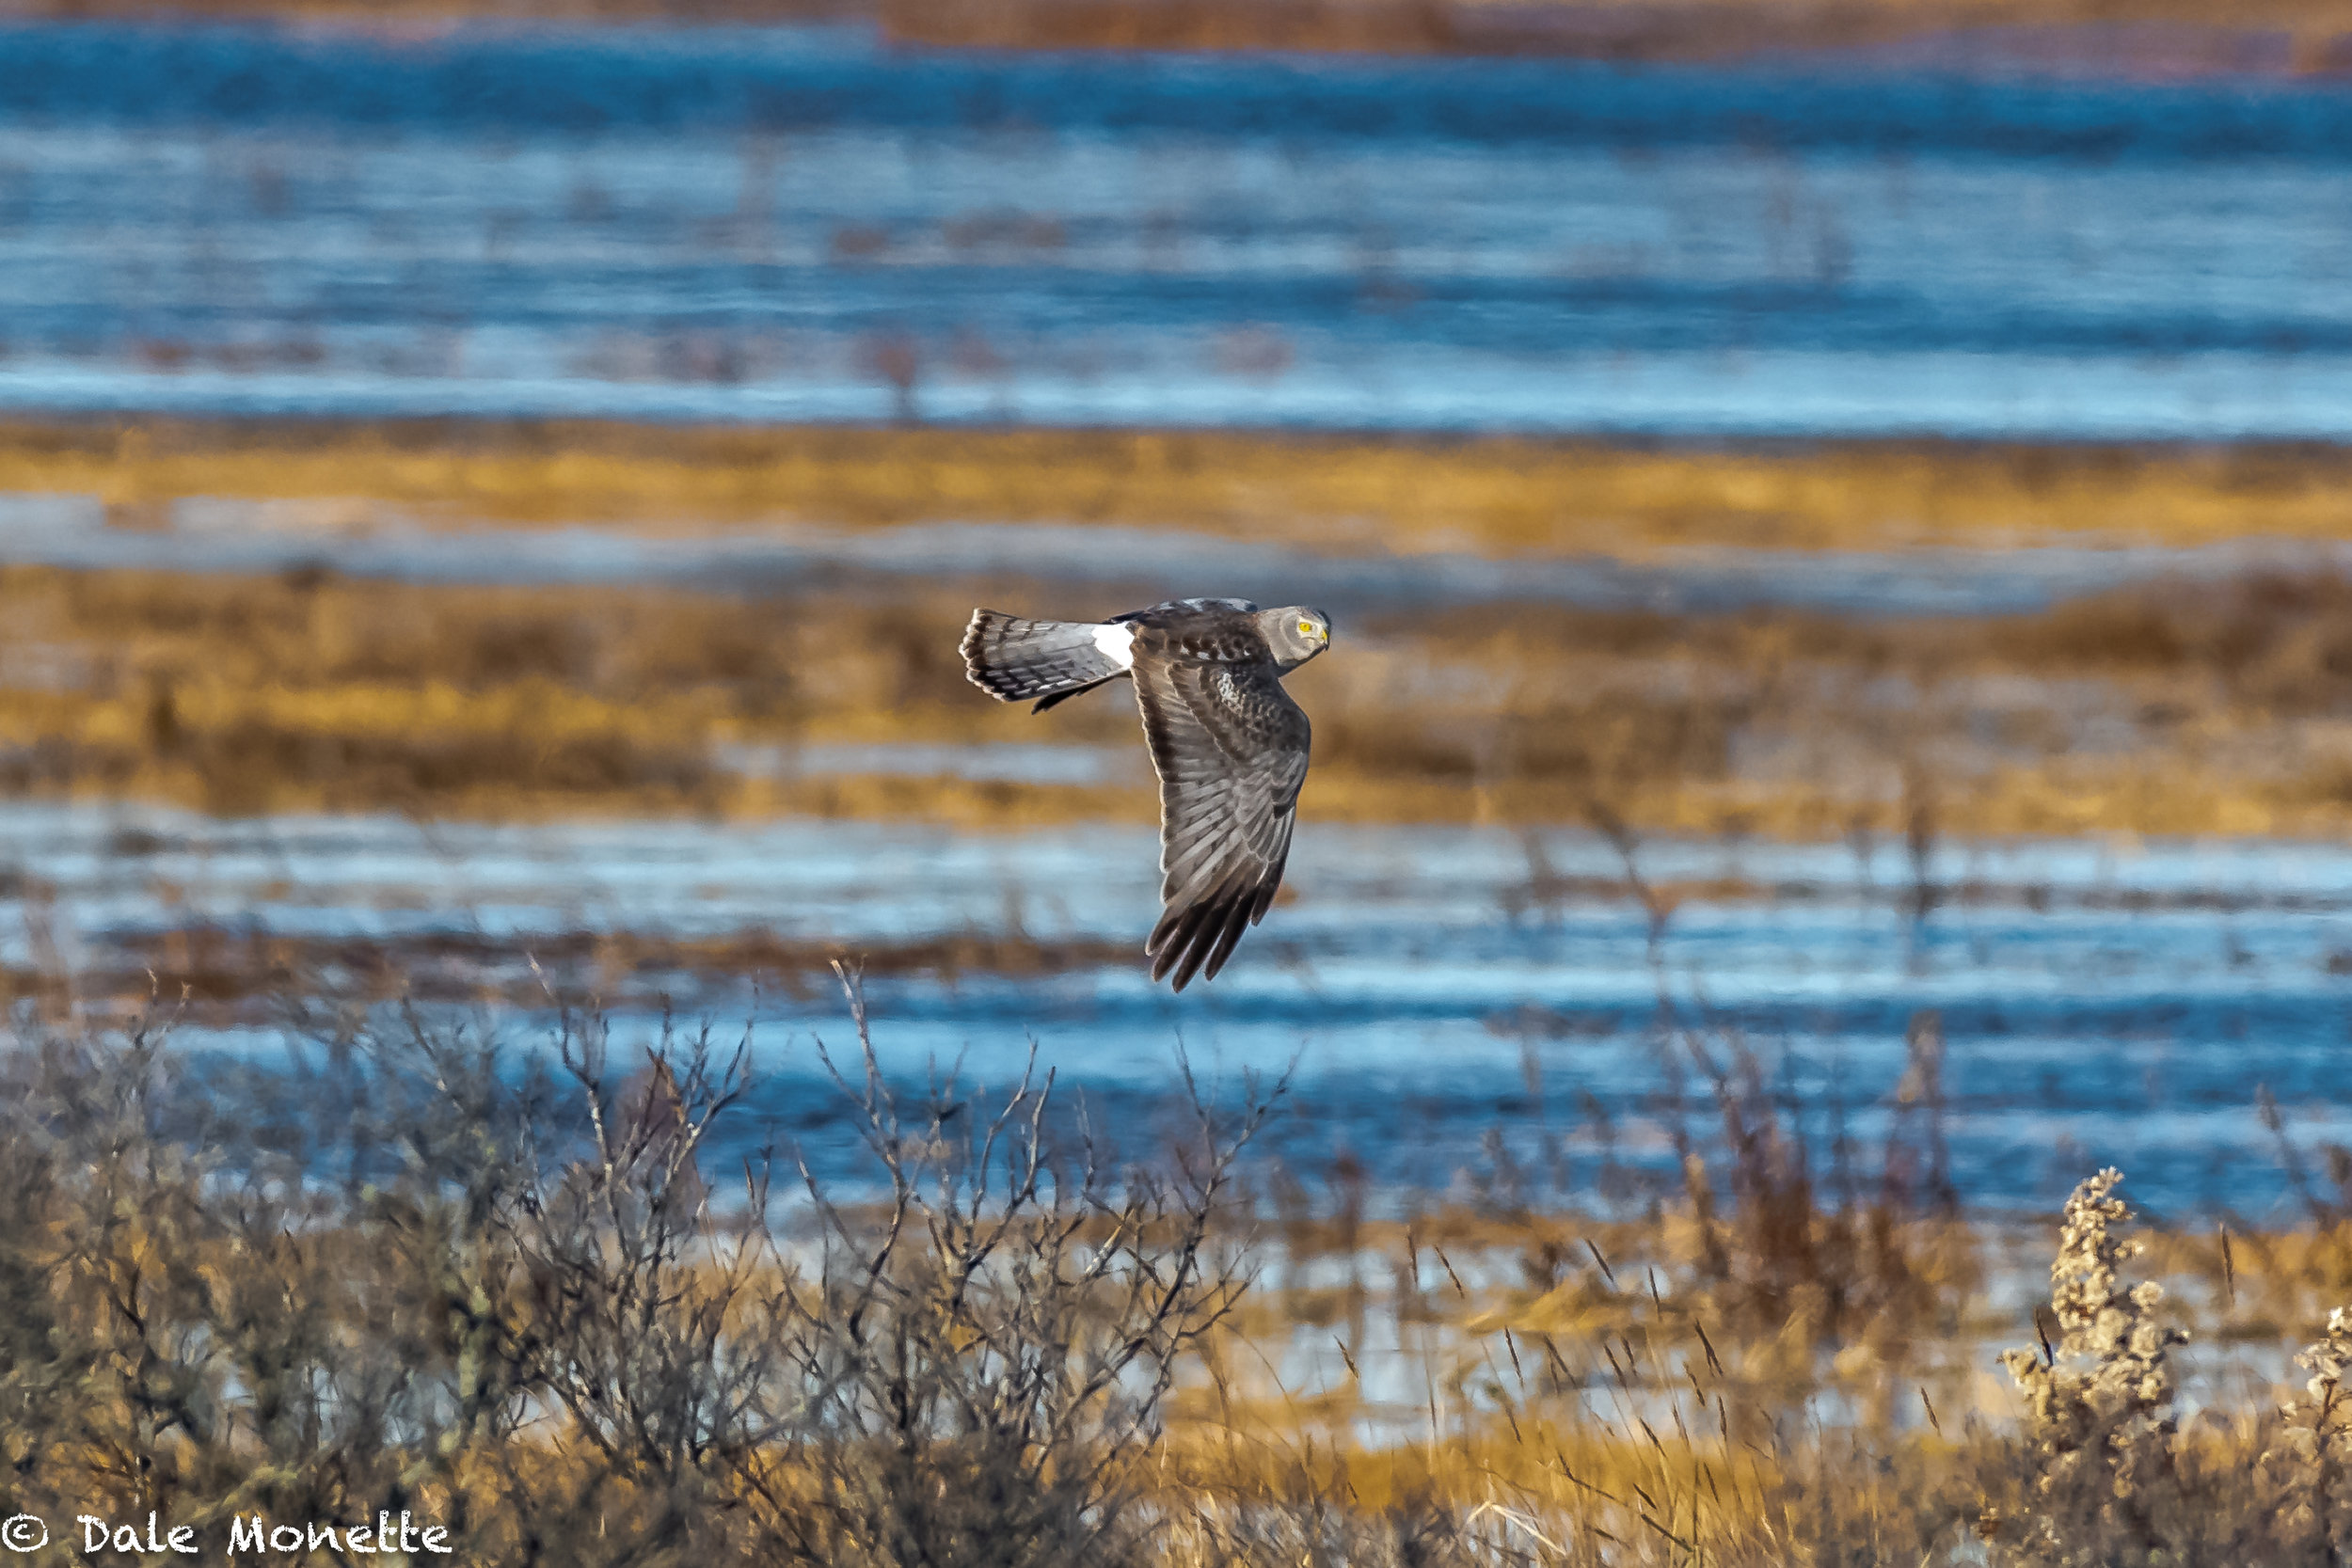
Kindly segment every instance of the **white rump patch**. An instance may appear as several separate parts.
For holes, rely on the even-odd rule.
[[[1100,651],[1122,669],[1132,669],[1134,631],[1130,626],[1111,624],[1097,626],[1093,631],[1093,641]]]

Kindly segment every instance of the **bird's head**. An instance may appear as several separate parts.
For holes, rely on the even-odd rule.
[[[1331,620],[1326,612],[1316,609],[1294,606],[1260,612],[1261,625],[1276,660],[1285,672],[1295,669],[1320,654],[1330,644]]]

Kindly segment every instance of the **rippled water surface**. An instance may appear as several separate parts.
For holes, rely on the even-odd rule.
[[[1655,1176],[1671,1168],[1674,1125],[1711,1137],[1702,1070],[1657,1031],[1662,992],[1678,1025],[1717,1054],[1741,1039],[1764,1058],[1823,1147],[1842,1123],[1857,1170],[1874,1171],[1900,1100],[1908,1032],[1925,1009],[1940,1017],[1953,1176],[1967,1198],[1993,1205],[2049,1203],[2097,1163],[2122,1164],[2149,1203],[2270,1212],[2292,1195],[2255,1097],[2266,1085],[2305,1149],[2352,1135],[2344,1102],[2352,995],[2352,857],[2334,847],[2272,843],[1946,847],[1928,864],[1931,911],[1915,920],[1917,870],[1898,847],[1656,843],[1639,853],[1642,876],[1679,899],[1657,942],[1609,847],[1581,834],[1307,825],[1296,843],[1295,889],[1216,983],[1171,998],[1123,952],[1048,974],[876,978],[871,988],[884,1061],[912,1082],[936,1062],[1002,1085],[1034,1042],[1066,1091],[1148,1104],[1170,1088],[1179,1044],[1208,1077],[1297,1068],[1296,1108],[1279,1143],[1309,1170],[1350,1148],[1384,1184],[1442,1189],[1514,1168],[1522,1182],[1588,1195],[1610,1163]],[[875,955],[954,935],[1139,944],[1152,909],[1153,840],[1142,827],[986,834],[875,824],[421,826],[375,817],[226,822],[148,810],[12,807],[0,816],[8,897],[0,909],[0,963],[63,962],[94,974],[173,930],[323,940],[342,955],[325,978],[359,987],[378,955],[463,953],[474,980],[516,988],[568,933],[707,938],[751,929]],[[758,1019],[761,1059],[774,1076],[765,1108],[821,1148],[834,1132],[808,1040],[847,1035],[840,1001],[825,984],[679,966],[596,979],[627,1038],[650,1032],[665,999],[689,1018]],[[279,1060],[283,1025],[261,1004],[185,1028],[187,1043]],[[544,1037],[527,1007],[484,1015],[518,1046]]]
[[[1699,434],[1922,432],[2051,436],[2335,436],[2352,425],[2352,96],[2336,85],[1996,83],[1896,73],[1610,69],[1571,63],[957,55],[884,49],[855,31],[458,32],[401,41],[347,33],[88,25],[0,28],[0,408],[224,411],[1468,427]]]

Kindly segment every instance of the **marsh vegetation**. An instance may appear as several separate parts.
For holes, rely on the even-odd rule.
[[[976,595],[1010,592],[1040,611],[1091,616],[1152,591],[977,580],[816,593],[404,583],[301,569],[262,577],[0,568],[0,782],[18,796],[129,796],[240,816],[285,810],[395,810],[424,816],[542,816],[556,813],[913,817],[1006,827],[1078,818],[1145,819],[1152,808],[1126,704],[1074,704],[1044,727],[975,701],[953,659],[955,634]],[[2352,656],[2342,626],[2352,588],[2326,571],[2117,589],[2025,614],[1879,619],[1785,609],[1686,614],[1533,605],[1370,609],[1343,626],[1349,656],[1300,676],[1318,731],[1307,809],[1321,820],[1589,823],[1606,815],[1651,831],[1812,839],[1913,832],[1924,816],[1946,833],[2328,833],[2352,819],[2341,690]],[[958,764],[956,751],[1048,742],[1089,767],[1027,780]]]
[[[2344,1322],[2352,1218],[2318,1195],[2299,1228],[2136,1224],[2111,1171],[2084,1181],[2058,1227],[1963,1212],[1940,1173],[1936,1039],[1919,1034],[1902,1135],[1860,1150],[1802,1124],[1738,1038],[1688,1029],[1661,1043],[1688,1056],[1721,1142],[1689,1145],[1679,1179],[1629,1202],[1539,1206],[1498,1181],[1474,1201],[1394,1207],[1344,1164],[1304,1182],[1250,1152],[1289,1086],[1276,1078],[1192,1092],[1184,1117],[1114,1138],[1037,1070],[990,1087],[946,1072],[920,1093],[890,1086],[852,976],[828,1098],[867,1151],[855,1179],[818,1181],[783,1147],[729,1165],[710,1156],[753,1084],[749,1057],[708,1029],[675,1029],[629,1052],[593,1015],[569,1018],[525,1057],[409,1016],[349,1016],[296,1047],[297,1071],[253,1074],[175,1048],[165,1011],[117,1034],[20,1007],[0,1148],[0,1275],[10,1308],[0,1382],[9,1511],[144,1518],[215,1530],[230,1517],[357,1521],[405,1510],[448,1528],[469,1561],[987,1563],[2328,1563],[2344,1547]]]

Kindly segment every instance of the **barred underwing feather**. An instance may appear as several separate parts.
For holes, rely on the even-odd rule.
[[[1171,976],[1179,991],[1198,974],[1214,978],[1248,927],[1262,919],[1280,880],[1298,793],[1306,775],[1311,736],[1308,719],[1283,689],[1272,662],[1196,661],[1148,634],[1137,639],[1136,697],[1161,787],[1164,913],[1146,946],[1155,979]]]

